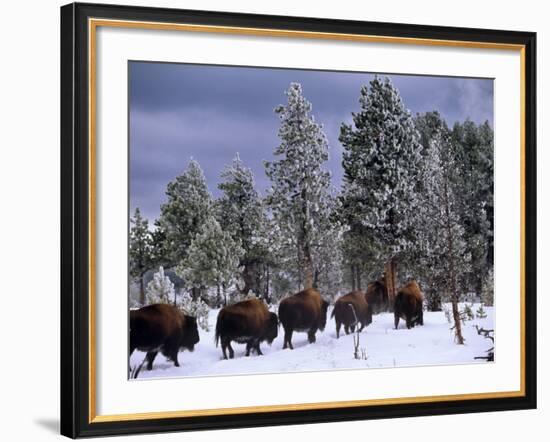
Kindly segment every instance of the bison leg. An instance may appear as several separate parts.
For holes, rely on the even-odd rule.
[[[170,357],[174,363],[175,367],[180,367],[180,365],[178,359],[178,350],[176,349],[171,355]]]
[[[263,354],[260,348],[260,342],[261,341],[257,340],[255,346],[256,351],[258,355],[263,355]]]
[[[293,350],[292,341],[291,343],[293,331],[292,329],[285,329],[284,344],[283,349],[287,349],[287,345],[291,350]]]
[[[408,330],[409,329],[414,326],[414,323],[409,316],[407,316],[406,321],[406,325]]]
[[[230,340],[227,344],[227,347],[229,351],[229,358],[232,359],[234,358],[234,351],[231,345],[231,344]]]
[[[419,325],[423,326],[424,325],[423,318],[423,311],[421,310],[418,321]]]
[[[394,323],[395,329],[398,329],[399,319],[400,321],[400,317],[396,312],[394,315]]]
[[[316,329],[313,329],[308,332],[308,342],[310,343],[314,343],[316,342],[316,338],[315,333],[316,333]]]
[[[252,347],[252,341],[247,341],[246,346],[246,353],[245,355],[246,357],[250,356],[250,352]]]
[[[147,364],[147,370],[150,371],[152,370],[153,364],[154,359],[155,359],[158,352],[156,351],[152,352],[148,352],[146,356]]]
[[[341,324],[340,322],[336,322],[336,328],[337,340],[339,337],[340,332]]]
[[[173,361],[176,367],[180,366],[178,361],[179,343],[181,339],[180,337],[172,337],[167,339],[164,345],[162,350],[162,354],[168,358],[166,359]]]
[[[344,325],[344,330],[347,336],[349,333],[349,327],[346,325]]]
[[[354,333],[355,331],[355,325],[351,325],[350,328],[351,332]]]
[[[360,329],[359,327],[358,332],[360,332],[364,329],[365,325],[365,323],[363,322],[360,323]]]
[[[222,339],[221,341],[221,345],[223,357],[224,360],[227,360],[228,358],[226,353],[226,349],[229,341],[226,339]]]
[[[234,352],[232,347],[231,346],[231,340],[226,338],[222,340],[222,351],[224,358],[224,359],[228,359],[227,357],[226,350],[227,348],[229,351],[229,359],[232,359],[234,358]]]

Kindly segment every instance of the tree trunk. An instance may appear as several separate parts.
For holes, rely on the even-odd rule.
[[[244,263],[243,268],[242,277],[244,282],[244,286],[241,291],[242,294],[247,295],[250,290],[253,286],[253,273],[252,268],[251,270],[252,264],[250,263]]]
[[[357,290],[362,290],[361,283],[361,271],[359,266],[357,266],[356,269],[357,286]]]
[[[445,181],[444,187],[445,203],[445,210],[447,234],[449,269],[449,276],[451,283],[451,296],[453,317],[455,324],[455,336],[459,345],[464,345],[464,340],[461,328],[461,321],[458,306],[459,297],[458,294],[458,290],[456,282],[456,278],[454,254],[454,239],[451,227],[451,220],[447,182]]]
[[[455,325],[455,334],[457,341],[458,345],[463,345],[464,343],[464,339],[462,335],[461,324],[460,313],[458,307],[458,302],[457,297],[456,295],[452,295],[451,300],[452,298],[452,307],[453,317]]]
[[[264,298],[266,301],[266,302],[270,303],[270,298],[269,294],[270,286],[270,268],[268,264],[266,267],[266,278],[265,287]]]
[[[385,264],[384,275],[384,283],[386,287],[387,296],[389,305],[389,310],[393,311],[394,302],[397,290],[396,283],[396,260],[394,256]]]
[[[313,283],[312,287],[316,289],[318,288],[318,284],[319,272],[317,269],[314,272],[314,276]]]
[[[299,252],[303,253],[302,260],[304,276],[304,289],[313,288],[314,282],[314,272],[312,254],[309,232],[310,228],[310,212],[308,200],[308,196],[306,188],[302,188],[301,193],[302,215],[301,226],[298,239]]]
[[[448,241],[449,245],[450,257],[449,276],[451,283],[451,287],[452,293],[451,297],[453,317],[455,325],[455,334],[457,341],[458,345],[464,345],[464,339],[462,334],[460,313],[458,306],[459,299],[458,292],[456,284],[456,276],[454,266],[453,246],[453,242],[452,238],[453,237],[449,236]],[[449,226],[448,230],[450,235],[450,228]]]
[[[312,261],[310,246],[306,243],[303,250],[304,256],[303,260],[304,262],[304,289],[313,288],[314,278],[313,262]]]
[[[352,291],[355,291],[356,289],[356,284],[355,269],[355,265],[353,264],[350,265],[350,269],[351,281]]]

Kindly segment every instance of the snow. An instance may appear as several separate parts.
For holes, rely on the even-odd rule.
[[[466,341],[465,345],[457,345],[453,340],[453,334],[443,312],[424,312],[424,325],[408,330],[401,319],[398,330],[393,329],[393,313],[382,313],[373,316],[373,322],[360,333],[360,348],[366,348],[367,360],[354,359],[353,334],[347,335],[341,330],[340,338],[336,339],[334,319],[330,319],[330,306],[325,332],[317,332],[317,341],[313,344],[308,343],[306,333],[293,333],[294,350],[282,349],[284,329],[279,328],[279,335],[270,347],[266,342],[261,344],[262,356],[258,356],[253,352],[250,357],[245,357],[245,345],[232,342],[236,357],[231,360],[223,360],[220,346],[216,348],[214,340],[214,328],[218,310],[211,310],[209,318],[211,332],[199,329],[200,339],[193,353],[186,351],[179,353],[179,368],[159,353],[154,363],[153,370],[142,369],[138,379],[149,378],[225,375],[308,371],[343,369],[364,369],[426,365],[488,363],[483,360],[475,360],[475,356],[485,356],[488,349],[492,347],[491,341],[477,334],[475,325],[488,329],[494,329],[494,312],[492,307],[484,307],[488,317],[467,321],[463,326],[463,333]],[[130,366],[134,367],[142,362],[146,354],[136,351],[131,355]],[[474,312],[478,309],[479,303],[472,306]]]

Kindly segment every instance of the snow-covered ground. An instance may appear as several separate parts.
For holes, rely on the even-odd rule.
[[[475,328],[476,324],[486,329],[494,329],[494,312],[492,307],[485,307],[487,318],[468,321],[463,325],[463,332],[466,342],[463,346],[454,343],[452,330],[443,312],[424,312],[424,325],[408,330],[401,319],[398,330],[393,329],[393,313],[374,314],[372,323],[360,333],[360,347],[366,350],[367,359],[356,360],[353,355],[354,351],[353,334],[345,335],[342,329],[340,338],[336,339],[334,319],[330,319],[330,306],[325,331],[317,333],[317,343],[308,344],[306,333],[293,333],[294,350],[282,349],[284,329],[279,328],[279,335],[270,347],[265,341],[261,346],[264,356],[258,356],[254,353],[245,358],[245,345],[232,342],[236,357],[231,360],[223,360],[220,346],[216,347],[214,339],[214,328],[218,310],[212,310],[209,317],[210,331],[199,330],[200,340],[193,352],[184,351],[179,353],[180,368],[176,367],[161,354],[157,354],[152,371],[141,370],[138,378],[198,376],[288,372],[345,369],[358,369],[423,365],[488,363],[483,360],[474,360],[475,356],[485,356],[487,351],[492,345],[490,340],[478,335]],[[136,351],[131,355],[130,366],[138,366],[143,360],[145,353]],[[478,305],[474,304],[473,311],[477,311]]]

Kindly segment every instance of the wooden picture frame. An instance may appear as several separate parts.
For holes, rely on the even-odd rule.
[[[61,434],[72,438],[109,435],[292,424],[523,409],[536,408],[536,34],[529,32],[522,32],[322,19],[108,5],[76,4],[61,7]],[[520,55],[521,120],[520,124],[521,138],[517,144],[520,154],[521,182],[517,183],[521,197],[521,221],[520,282],[516,295],[520,298],[520,390],[469,394],[408,397],[251,407],[131,414],[101,415],[96,412],[96,274],[96,135],[95,117],[96,113],[95,80],[96,29],[103,26],[222,34],[257,35],[278,38],[363,42],[512,51]]]

